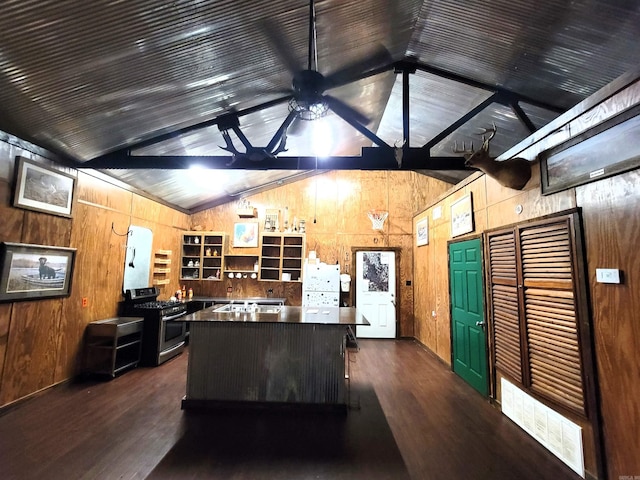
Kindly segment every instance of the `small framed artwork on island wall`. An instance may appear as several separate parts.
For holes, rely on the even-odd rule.
[[[0,302],[17,301],[69,296],[70,292],[76,249],[71,248],[3,242],[0,246]]]
[[[451,236],[454,237],[468,233],[474,230],[472,199],[471,192],[455,202],[451,206]]]
[[[75,181],[75,177],[61,171],[52,169],[23,157],[17,157],[15,165],[15,188],[13,202],[14,207],[27,209],[67,217],[72,217],[72,204]]]

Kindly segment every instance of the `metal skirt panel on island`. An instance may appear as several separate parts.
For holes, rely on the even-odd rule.
[[[222,321],[218,314],[207,317],[206,313],[199,312],[191,317],[187,393],[182,403],[183,409],[236,405],[259,405],[290,404],[327,407],[336,406],[347,408],[347,381],[345,377],[345,357],[347,332],[351,322],[345,324],[343,311],[342,321],[323,323],[293,321],[300,307],[282,307],[289,310],[283,317],[290,321]],[[301,309],[299,318],[308,318]],[[367,322],[362,317],[357,322]],[[353,316],[352,322],[356,323],[354,311]]]

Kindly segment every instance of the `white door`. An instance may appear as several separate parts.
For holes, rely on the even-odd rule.
[[[356,338],[396,338],[396,326],[395,287],[396,283],[395,272],[395,251],[356,251],[356,278],[355,283],[356,307],[365,317],[369,321],[370,326],[356,326]]]

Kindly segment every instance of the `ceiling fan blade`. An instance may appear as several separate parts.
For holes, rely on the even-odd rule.
[[[323,95],[323,98],[331,110],[339,116],[348,121],[347,119],[354,120],[363,125],[369,124],[371,120],[366,116],[354,108],[348,105],[342,101],[330,95]]]
[[[307,122],[299,118],[299,116],[296,116],[286,132],[291,136],[296,137],[302,135],[304,131]]]
[[[297,59],[291,47],[292,43],[282,35],[282,28],[276,24],[272,19],[264,19],[261,23],[263,32],[269,41],[274,51],[281,62],[292,76],[303,69],[303,67]]]
[[[385,47],[381,46],[374,52],[366,58],[346,66],[330,74],[325,76],[325,86],[327,90],[336,87],[350,83],[365,77],[371,72],[392,65],[393,59],[389,51]]]
[[[261,95],[272,95],[289,96],[293,96],[295,92],[290,88],[262,88],[260,89],[254,89],[251,91]]]

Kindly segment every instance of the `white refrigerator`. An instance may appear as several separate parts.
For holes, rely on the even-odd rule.
[[[304,268],[302,292],[302,307],[320,307],[325,306],[340,307],[340,267],[338,264],[330,265],[322,263],[314,264],[305,263]]]

